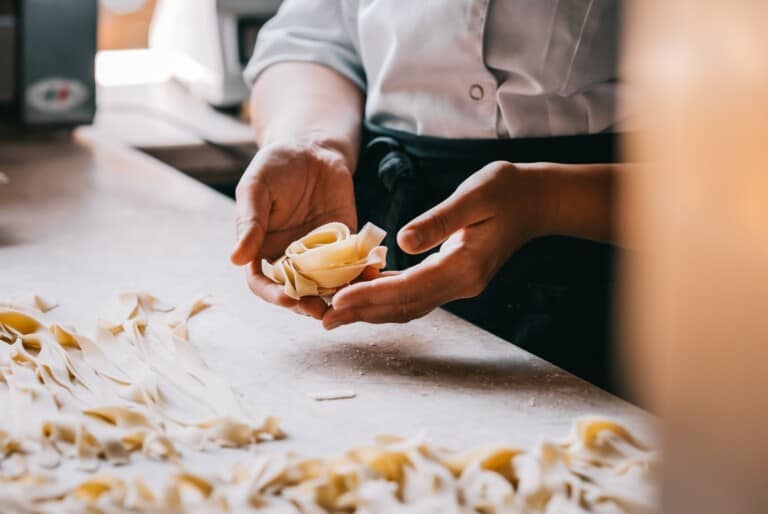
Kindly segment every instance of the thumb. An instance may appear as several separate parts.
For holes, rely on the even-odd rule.
[[[231,262],[236,265],[241,266],[255,260],[259,256],[264,240],[269,220],[269,214],[271,206],[268,195],[263,189],[253,185],[244,195],[237,194],[236,207],[236,224],[238,241],[230,257]]]
[[[477,190],[463,190],[459,189],[448,198],[436,206],[417,217],[401,229],[397,236],[398,244],[406,253],[413,254],[423,253],[439,245],[460,229],[487,218],[485,214],[486,209]]]

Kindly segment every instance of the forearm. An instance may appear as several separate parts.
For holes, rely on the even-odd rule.
[[[345,157],[350,170],[355,169],[359,149],[364,100],[363,92],[348,79],[328,68],[312,63],[286,62],[272,65],[264,71],[254,85],[251,97],[251,108],[252,124],[259,146],[288,142],[318,144],[339,150]]]
[[[625,165],[611,164],[562,164],[539,163],[522,166],[539,175],[543,185],[542,189],[546,206],[540,231],[541,235],[564,235],[608,242],[616,240],[616,226],[614,213],[619,175]]]

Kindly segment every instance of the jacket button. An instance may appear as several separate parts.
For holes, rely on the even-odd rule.
[[[484,90],[482,86],[478,84],[472,84],[469,90],[469,96],[474,100],[478,101],[482,99],[484,95]]]

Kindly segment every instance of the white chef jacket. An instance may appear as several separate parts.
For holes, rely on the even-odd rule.
[[[331,67],[366,91],[365,115],[368,122],[421,135],[457,138],[496,138],[596,133],[618,125],[616,105],[620,86],[617,80],[618,0],[285,0],[276,16],[260,30],[253,58],[245,70],[246,81],[254,82],[262,71],[274,63],[289,61],[312,62]]]

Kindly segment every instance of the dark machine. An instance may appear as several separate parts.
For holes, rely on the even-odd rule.
[[[96,109],[94,66],[97,41],[97,0],[0,0],[0,128],[25,129],[35,130],[40,129],[65,128],[91,122]]]

